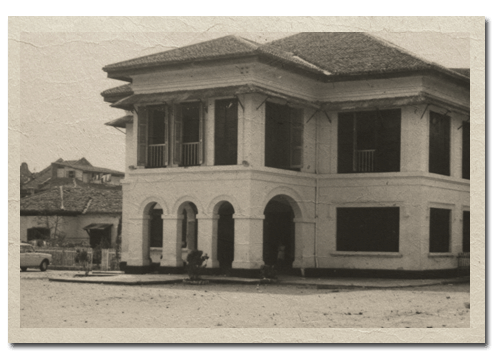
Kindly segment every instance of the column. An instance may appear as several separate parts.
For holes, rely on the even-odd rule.
[[[206,157],[205,162],[207,166],[213,166],[214,164],[215,138],[214,140],[215,130],[215,99],[211,99],[207,101],[208,113],[205,113],[205,137],[204,141],[205,145]]]
[[[219,266],[218,258],[217,253],[217,224],[219,217],[218,215],[210,216],[197,214],[198,226],[198,250],[201,250],[209,256],[209,258],[207,261],[207,268],[218,268]]]
[[[244,106],[244,110],[239,105],[238,116],[238,164],[242,164],[244,160],[253,167],[260,167],[264,166],[265,160],[264,148],[265,140],[265,110],[266,106],[264,102],[267,96],[259,94],[246,94],[239,96],[241,101]]]
[[[148,229],[150,217],[145,217],[130,218],[128,232],[129,236],[128,245],[128,256],[127,265],[132,266],[146,266],[150,264],[149,257],[149,252]]]
[[[183,265],[181,250],[182,236],[182,218],[180,218],[176,215],[162,215],[163,223],[163,256],[160,265],[168,267],[182,267]]]
[[[263,226],[264,216],[240,216],[234,215],[235,223],[235,241],[234,260],[232,265],[234,269],[258,269],[264,264],[263,259]]]
[[[320,240],[315,240],[315,227],[316,223],[315,220],[302,219],[300,218],[294,218],[295,232],[295,259],[293,263],[293,268],[313,268],[315,264],[314,260],[314,256],[318,249],[318,244],[315,251],[315,242],[319,244]]]

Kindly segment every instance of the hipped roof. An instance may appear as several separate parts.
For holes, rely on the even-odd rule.
[[[21,214],[71,214],[76,215],[80,214],[105,213],[122,213],[122,190],[117,188],[109,189],[88,188],[61,186],[51,188],[45,192],[22,198],[20,202]]]
[[[346,77],[373,76],[384,76],[406,72],[425,71],[433,71],[454,79],[465,84],[469,82],[469,78],[462,72],[454,71],[434,63],[422,59],[388,42],[365,33],[330,33],[301,33],[264,44],[260,44],[232,35],[163,52],[108,65],[102,69],[107,72],[109,77],[124,80],[130,80],[130,74],[139,70],[197,62],[226,59],[250,56],[256,56],[267,61],[300,69],[316,76],[320,75],[325,80],[338,80]]]

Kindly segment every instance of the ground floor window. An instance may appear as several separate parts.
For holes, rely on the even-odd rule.
[[[463,214],[463,246],[462,251],[465,252],[470,252],[470,211],[464,211]]]
[[[370,252],[399,252],[399,207],[372,207],[370,208],[337,208],[337,251]]]
[[[450,239],[451,233],[450,226],[451,214],[451,210],[447,209],[437,208],[430,208],[430,227],[429,250],[431,253],[450,252]]]

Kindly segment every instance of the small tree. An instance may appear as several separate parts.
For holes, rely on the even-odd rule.
[[[88,276],[90,272],[92,267],[90,258],[89,253],[85,250],[81,250],[81,252],[78,248],[76,251],[75,261],[76,263],[81,265],[84,272],[85,272],[85,276]]]
[[[203,251],[199,250],[193,250],[188,253],[187,258],[187,270],[190,281],[196,281],[201,280],[200,276],[201,272],[201,269],[206,267],[205,261],[209,259],[208,255],[206,254],[203,255]]]

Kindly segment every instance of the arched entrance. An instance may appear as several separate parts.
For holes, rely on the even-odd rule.
[[[219,218],[217,221],[217,255],[220,267],[223,272],[231,269],[234,258],[234,221],[233,216],[235,211],[232,205],[228,202],[224,202],[219,206],[218,213]]]
[[[295,256],[295,226],[294,221],[295,215],[290,203],[286,197],[280,195],[272,198],[268,203],[264,211],[263,242],[263,260],[266,265],[274,265],[277,270],[281,272],[285,272],[291,270]]]
[[[149,213],[149,220],[148,241],[149,247],[148,249],[150,262],[154,265],[159,265],[162,257],[163,241],[163,220],[162,218],[163,210],[159,203],[154,203],[150,206]]]
[[[181,233],[180,233],[182,249],[182,259],[186,261],[187,253],[191,250],[198,250],[198,221],[196,217],[198,210],[195,204],[191,202],[184,202],[179,208],[178,214],[182,221],[180,224],[181,228]]]

